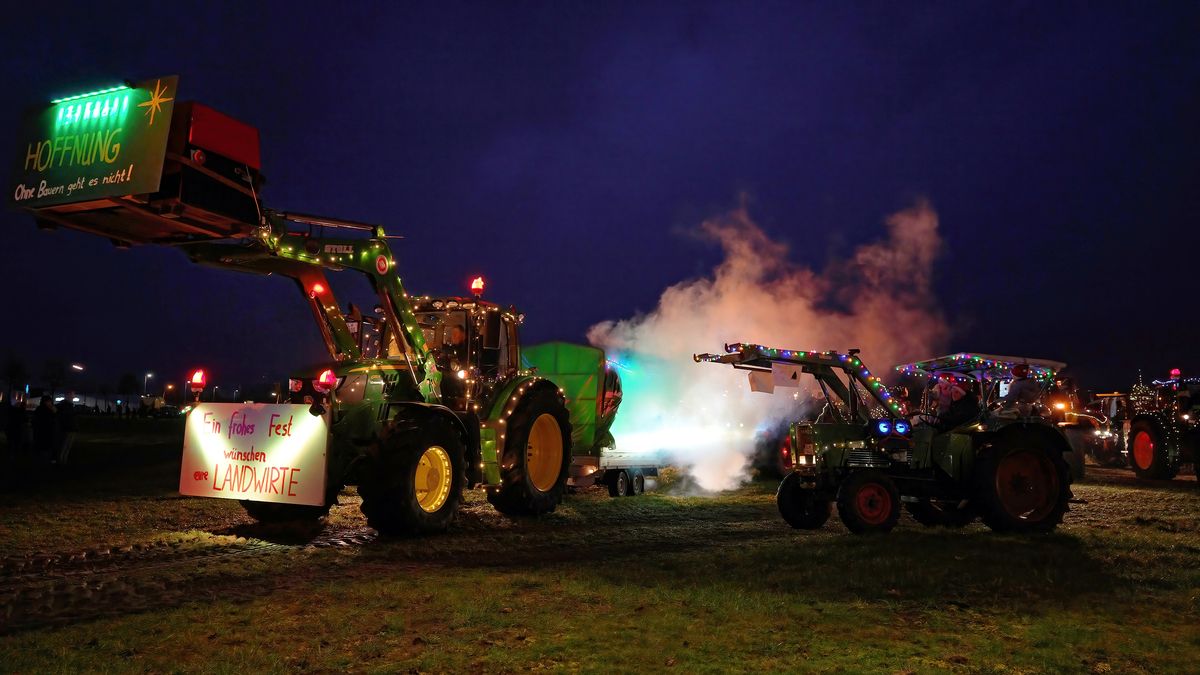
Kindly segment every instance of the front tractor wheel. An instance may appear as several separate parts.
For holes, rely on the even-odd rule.
[[[567,409],[555,390],[548,388],[538,388],[527,393],[507,422],[507,437],[501,469],[501,485],[488,489],[488,501],[499,511],[508,515],[537,515],[552,512],[561,501],[567,481],[571,459],[571,427]]]
[[[1129,433],[1129,456],[1130,464],[1139,478],[1148,479],[1169,479],[1173,477],[1162,432],[1158,425],[1148,420],[1142,419],[1132,422]]]
[[[416,534],[438,532],[447,529],[460,503],[464,482],[464,448],[460,437],[447,420],[435,419],[422,422],[419,427],[392,431],[380,439],[373,464],[365,474],[359,490],[363,500],[361,509],[369,525],[384,534]]]
[[[848,529],[855,534],[880,533],[890,532],[898,520],[900,511],[900,495],[893,481],[883,473],[871,470],[855,472],[843,483],[838,496],[838,510],[839,516]]]
[[[777,506],[782,517],[792,528],[814,530],[822,528],[830,517],[830,501],[812,489],[803,488],[800,484],[800,477],[794,473],[789,473],[782,481],[777,492]]]
[[[1025,442],[1006,443],[995,446],[991,452],[981,457],[976,466],[977,488],[982,520],[992,530],[1000,532],[1047,532],[1056,528],[1067,509],[1070,492],[1070,470],[1059,449],[1041,447],[1028,438]]]

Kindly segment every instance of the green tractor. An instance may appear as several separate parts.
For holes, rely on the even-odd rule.
[[[891,531],[898,520],[902,504],[917,521],[928,526],[964,526],[978,517],[993,530],[1007,532],[1048,532],[1060,523],[1070,500],[1071,472],[1064,458],[1072,450],[1060,431],[1043,417],[1016,417],[989,404],[987,391],[972,413],[954,421],[923,416],[914,423],[904,412],[903,404],[866,367],[853,349],[848,352],[788,350],[741,343],[726,346],[724,354],[696,354],[696,362],[723,363],[748,372],[752,391],[771,392],[777,387],[799,387],[803,375],[813,376],[825,403],[816,419],[791,424],[791,469],[779,486],[776,503],[786,523],[798,529],[818,529],[828,521],[834,501],[841,519],[853,534]],[[1013,364],[1002,360],[968,355],[955,356],[899,367],[910,373],[920,370],[975,372],[991,391]]]
[[[457,510],[465,486],[485,485],[489,502],[505,514],[534,515],[553,511],[564,495],[572,460],[572,419],[560,385],[523,366],[518,328],[524,317],[514,308],[483,300],[483,278],[476,280],[468,297],[411,297],[398,274],[399,261],[382,226],[271,210],[262,205],[258,130],[201,104],[176,102],[178,78],[166,77],[66,97],[31,112],[12,204],[32,214],[40,228],[70,228],[105,237],[118,246],[154,244],[176,247],[197,264],[289,279],[311,310],[330,360],[291,374],[286,399],[270,404],[200,402],[206,374],[198,370],[192,384],[198,400],[188,416],[180,483],[185,494],[239,499],[249,514],[260,521],[316,519],[327,513],[344,485],[357,484],[369,525],[387,533],[418,533],[445,530]],[[373,294],[374,312],[341,308],[326,275],[345,272],[365,278]]]

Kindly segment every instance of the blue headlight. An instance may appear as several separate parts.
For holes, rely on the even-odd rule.
[[[892,428],[891,422],[888,420],[879,420],[876,424],[877,430],[880,435],[887,435],[891,432]]]
[[[911,431],[911,427],[908,421],[904,420],[897,420],[895,423],[895,431],[902,435],[907,435]]]

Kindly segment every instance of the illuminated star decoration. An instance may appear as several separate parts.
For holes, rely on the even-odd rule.
[[[161,86],[161,80],[158,80],[150,99],[139,104],[138,107],[147,107],[146,114],[150,115],[150,121],[149,126],[153,125],[156,112],[161,112],[161,105],[174,99],[165,97],[166,91],[166,87]]]

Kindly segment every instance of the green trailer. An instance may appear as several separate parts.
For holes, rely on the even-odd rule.
[[[564,393],[572,422],[572,441],[573,455],[568,481],[568,488],[579,489],[599,484],[607,486],[611,496],[637,495],[644,491],[645,477],[656,477],[663,460],[659,456],[628,452],[621,449],[611,433],[611,429],[622,400],[622,393],[619,373],[602,350],[594,347],[563,342],[551,342],[527,347],[523,351],[524,364],[536,374],[555,382]]]

